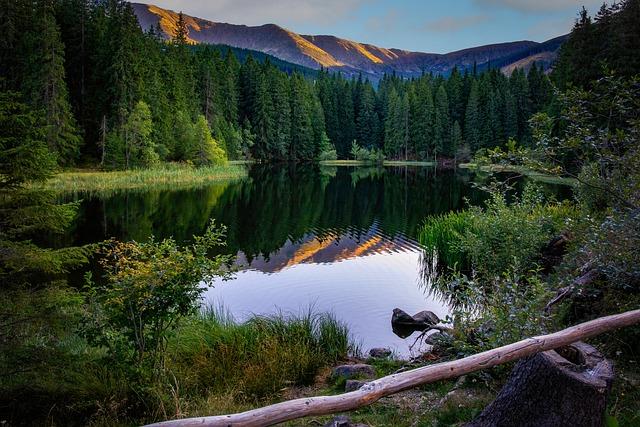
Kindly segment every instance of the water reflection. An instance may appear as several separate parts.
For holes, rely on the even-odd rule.
[[[72,232],[59,245],[87,243],[110,238],[145,240],[152,234],[160,238],[172,236],[179,241],[188,241],[193,235],[202,233],[211,217],[228,227],[228,244],[225,250],[237,255],[242,270],[233,281],[220,283],[206,295],[210,303],[222,303],[240,320],[253,313],[267,314],[279,310],[296,312],[314,305],[316,309],[330,311],[350,325],[352,332],[362,343],[363,347],[388,346],[405,355],[413,339],[404,341],[393,334],[390,323],[393,308],[398,307],[412,313],[429,309],[442,318],[448,313],[446,304],[426,294],[421,286],[421,250],[416,241],[417,231],[426,216],[463,208],[466,200],[478,204],[485,195],[469,186],[469,174],[419,167],[381,168],[318,167],[311,165],[279,165],[270,167],[255,165],[245,180],[190,190],[133,192],[85,199],[81,205],[79,217]]]

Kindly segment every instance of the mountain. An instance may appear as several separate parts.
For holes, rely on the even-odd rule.
[[[556,57],[558,49],[566,36],[539,43],[532,41],[519,41],[481,46],[443,54],[415,52],[398,49],[389,49],[339,38],[331,35],[301,35],[273,24],[250,26],[213,22],[205,19],[184,15],[191,42],[225,45],[261,52],[291,63],[314,69],[325,68],[352,76],[361,73],[376,81],[386,73],[395,73],[407,77],[418,76],[425,72],[432,72],[436,74],[448,74],[453,68],[468,69],[476,65],[481,68],[499,67],[508,74],[516,67],[529,67],[535,61],[540,61],[547,69]],[[168,38],[174,34],[179,13],[148,4],[131,3],[143,30],[159,27],[163,35]]]

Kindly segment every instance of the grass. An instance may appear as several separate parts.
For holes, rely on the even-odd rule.
[[[369,162],[356,160],[348,160],[345,159],[341,160],[328,160],[319,162],[321,165],[330,166],[376,166],[376,163]],[[400,161],[386,160],[383,162],[383,166],[433,166],[437,165],[433,162],[415,161]]]
[[[43,184],[34,185],[33,188],[53,191],[59,193],[102,193],[123,190],[129,190],[155,188],[195,187],[217,182],[221,182],[243,178],[246,174],[246,169],[242,164],[230,163],[226,165],[196,168],[185,165],[175,164],[169,164],[149,169],[140,169],[121,171],[77,170],[65,171],[55,175]]]
[[[470,226],[471,214],[467,211],[451,212],[436,216],[431,216],[426,219],[424,224],[419,233],[419,243],[425,247],[425,256],[430,257],[424,264],[424,268],[433,268],[452,267],[457,264],[459,268],[465,263],[466,259],[465,255],[456,245],[465,231]],[[426,271],[427,274],[435,273],[435,271]],[[438,265],[433,264],[437,261]]]
[[[177,378],[182,378],[182,387],[194,394],[214,393],[219,394],[231,393],[245,398],[260,399],[277,396],[283,389],[293,385],[310,385],[320,370],[346,358],[350,352],[358,351],[349,342],[347,327],[328,314],[315,314],[311,310],[301,315],[288,315],[280,314],[267,317],[255,316],[243,323],[236,323],[223,309],[207,309],[197,318],[181,327],[169,343],[169,368]]]

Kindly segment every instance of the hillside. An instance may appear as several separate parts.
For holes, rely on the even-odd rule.
[[[517,66],[529,66],[534,61],[541,60],[545,67],[549,67],[555,57],[560,44],[552,41],[565,39],[558,38],[548,42],[519,41],[480,46],[443,54],[415,52],[398,49],[389,49],[339,38],[331,35],[301,35],[273,24],[249,26],[215,22],[185,15],[190,42],[197,43],[222,44],[262,52],[291,63],[315,69],[324,68],[342,72],[348,76],[361,73],[376,81],[386,73],[394,73],[407,77],[418,76],[424,72],[447,74],[455,67],[466,69],[473,67],[474,63],[483,68],[498,66],[507,72]],[[171,37],[175,30],[179,13],[152,5],[137,3],[131,3],[143,30],[159,26],[165,37]]]

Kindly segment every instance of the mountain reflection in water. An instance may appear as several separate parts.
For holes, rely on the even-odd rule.
[[[239,321],[252,314],[269,314],[277,311],[300,312],[312,306],[318,311],[330,311],[350,326],[352,333],[365,349],[379,346],[390,347],[405,355],[413,339],[402,340],[392,333],[390,321],[393,308],[398,307],[410,313],[429,309],[442,318],[448,313],[446,304],[426,291],[421,281],[421,250],[416,241],[418,230],[426,216],[464,208],[466,201],[478,205],[485,196],[470,184],[472,175],[464,172],[442,171],[427,167],[390,167],[382,168],[326,167],[284,164],[280,165],[253,165],[246,179],[193,189],[130,191],[102,196],[74,196],[69,199],[83,199],[73,230],[66,236],[53,242],[56,246],[94,242],[110,238],[144,241],[154,234],[157,239],[172,236],[179,242],[188,242],[193,235],[201,234],[211,219],[227,227],[227,246],[221,250],[238,256],[239,272],[234,280],[218,284],[206,294],[206,303],[223,304]]]

